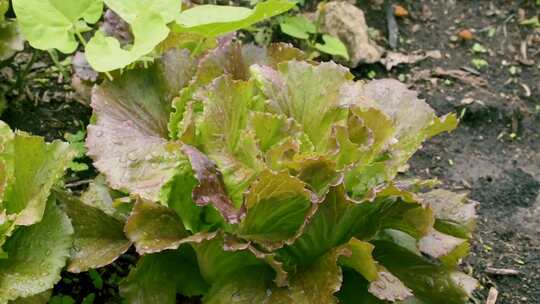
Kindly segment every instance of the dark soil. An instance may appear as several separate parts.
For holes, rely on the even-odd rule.
[[[473,269],[473,275],[480,280],[482,286],[477,295],[477,303],[484,303],[489,287],[495,287],[499,292],[498,304],[540,303],[540,133],[540,55],[540,40],[528,45],[527,54],[534,64],[522,65],[521,43],[534,35],[539,36],[539,31],[519,25],[520,14],[528,18],[540,14],[534,1],[423,1],[403,2],[412,17],[398,21],[402,37],[399,51],[438,50],[442,51],[443,59],[422,62],[416,65],[396,68],[390,73],[391,77],[403,77],[441,114],[456,112],[463,115],[460,126],[452,133],[431,139],[410,161],[410,175],[440,178],[445,188],[470,192],[470,198],[479,202],[479,218],[471,255],[464,263],[464,269]],[[487,86],[477,86],[452,80],[418,77],[425,71],[441,67],[445,69],[458,69],[471,66],[472,58],[482,58],[489,62],[489,67],[479,71],[479,76],[488,82]],[[384,12],[368,9],[368,24],[385,31]],[[517,269],[520,274],[513,276],[498,276],[485,273],[487,267]],[[451,37],[463,29],[476,30],[474,41],[452,41]],[[470,47],[477,42],[489,50],[488,54],[473,54]],[[386,77],[380,66],[360,67],[359,74],[365,74],[371,69]],[[520,72],[512,75],[510,69],[514,65]],[[465,98],[474,99],[473,103],[461,103]],[[532,91],[529,97],[523,85]],[[495,33],[489,37],[491,27]]]
[[[362,66],[352,71],[359,77],[364,78],[374,70],[377,78],[390,77],[404,79],[427,100],[439,114],[458,112],[462,117],[461,125],[453,133],[439,136],[429,141],[411,160],[408,174],[427,178],[438,177],[443,183],[443,187],[459,191],[469,191],[471,199],[479,202],[479,218],[471,255],[462,266],[480,280],[482,287],[477,293],[475,302],[484,303],[489,287],[495,287],[499,292],[498,304],[540,303],[540,119],[540,43],[535,39],[526,49],[532,65],[523,64],[521,46],[523,41],[530,41],[532,35],[540,36],[539,29],[518,25],[523,14],[529,18],[540,12],[533,1],[443,0],[401,1],[411,14],[408,18],[398,20],[402,40],[397,51],[440,50],[444,59],[426,61],[413,65],[396,67],[388,74],[381,64]],[[9,108],[0,118],[15,128],[44,136],[49,140],[63,138],[66,132],[75,133],[88,123],[91,113],[89,108],[77,102],[68,88],[68,83],[45,67],[50,65],[45,57],[31,72],[25,85],[32,93],[16,97],[13,93],[8,94]],[[136,260],[133,254],[127,254],[112,265],[91,274],[64,274],[64,279],[54,291],[54,295],[69,295],[78,303],[91,294],[95,297],[94,303],[120,303],[117,284],[118,278],[125,275]],[[478,86],[449,79],[421,76],[437,67],[448,69],[470,68],[472,58],[484,58],[490,66],[480,71],[477,76],[487,80],[488,86]],[[368,24],[386,36],[385,11],[370,6],[367,0],[358,4],[366,12]],[[501,276],[486,274],[486,267],[505,268],[519,270],[519,275]],[[476,41],[453,41],[452,37],[465,28],[475,30]],[[476,42],[482,44],[489,52],[485,54],[472,54],[471,47]],[[87,178],[88,172],[81,174],[70,173],[68,181]],[[102,285],[96,286],[96,272],[102,280]],[[517,72],[511,74],[511,67],[515,67]]]

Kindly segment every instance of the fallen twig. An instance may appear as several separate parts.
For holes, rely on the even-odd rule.
[[[472,85],[476,87],[480,87],[487,86],[488,82],[484,79],[480,77],[472,75],[470,72],[459,70],[446,70],[440,67],[438,67],[433,71],[433,75],[437,76],[441,76],[450,77],[458,80],[466,84]]]
[[[68,188],[72,188],[87,184],[91,183],[94,180],[90,179],[84,179],[86,180],[82,180],[66,184],[65,187]]]
[[[502,275],[518,275],[519,273],[519,271],[514,269],[502,268],[487,267],[485,271],[485,272],[489,274]]]
[[[401,64],[413,64],[428,58],[438,59],[442,58],[441,52],[437,50],[429,51],[424,52],[420,51],[413,52],[409,54],[405,54],[396,52],[388,52],[385,58],[381,59],[381,63],[383,63],[388,71],[389,71],[394,67]]]
[[[388,32],[389,37],[388,38],[389,44],[392,49],[396,49],[398,45],[399,37],[399,30],[397,22],[394,13],[394,5],[390,2],[392,1],[387,1],[386,4],[386,13]]]

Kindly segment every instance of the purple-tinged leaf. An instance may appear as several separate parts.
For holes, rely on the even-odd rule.
[[[285,172],[275,173],[268,171],[264,171],[260,176],[257,182],[253,184],[246,196],[245,202],[247,211],[246,217],[241,223],[239,227],[238,234],[243,238],[254,241],[269,251],[277,249],[287,244],[292,244],[297,237],[301,234],[302,230],[315,210],[316,206],[313,202],[317,200],[314,193],[306,189],[306,184]]]
[[[184,228],[180,219],[174,210],[156,203],[139,200],[136,204],[124,228],[125,234],[135,245],[137,252],[141,255],[158,252],[169,249],[177,249],[188,234]]]
[[[245,208],[236,209],[231,199],[228,195],[223,181],[223,177],[221,173],[214,162],[194,147],[187,145],[183,145],[182,150],[189,159],[193,170],[200,184],[193,189],[193,200],[200,206],[205,206],[210,204],[216,208],[229,223],[233,224],[238,223],[245,213]]]
[[[172,98],[179,94],[180,89],[189,81],[193,73],[194,65],[188,52],[171,50],[149,69],[137,69],[128,71],[119,78],[112,82],[107,81],[93,89],[92,104],[96,121],[88,127],[87,147],[89,156],[93,158],[95,167],[105,175],[112,188],[138,195],[150,201],[158,201],[160,188],[173,176],[182,156],[180,151],[181,143],[167,141],[168,132],[167,127]]]
[[[370,283],[368,291],[375,296],[380,299],[386,301],[394,302],[398,300],[401,301],[413,296],[412,290],[408,288],[396,277],[392,274],[383,268],[378,273],[378,279]]]
[[[67,266],[67,270],[71,272],[78,273],[105,266],[111,263],[130,248],[131,242],[125,237],[122,229],[123,223],[100,210],[94,207],[85,204],[77,198],[67,193],[57,192],[53,195],[62,203],[63,209],[69,217],[73,226],[74,234],[73,248],[70,260]]]

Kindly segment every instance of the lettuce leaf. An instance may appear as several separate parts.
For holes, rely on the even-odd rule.
[[[138,70],[131,70],[112,82],[107,81],[94,89],[91,105],[97,122],[88,126],[88,134],[86,142],[89,156],[93,158],[95,167],[105,175],[110,186],[114,189],[128,192],[139,195],[144,199],[158,201],[161,188],[175,175],[176,169],[182,158],[180,151],[181,143],[167,140],[167,122],[171,108],[171,100],[189,80],[193,72],[194,64],[190,59],[188,52],[173,50],[163,56],[161,60],[146,71]]]
[[[176,303],[176,294],[179,292],[187,296],[202,295],[208,287],[205,281],[200,276],[193,250],[189,247],[183,247],[179,250],[173,251],[166,251],[158,253],[146,255],[139,260],[135,268],[131,270],[128,276],[120,285],[120,294],[130,303],[138,303],[142,304],[151,303],[156,303],[171,304]]]
[[[67,270],[71,272],[78,273],[105,266],[115,261],[118,257],[129,249],[131,242],[125,237],[122,229],[123,223],[100,210],[91,206],[85,204],[77,198],[69,194],[60,192],[54,194],[58,201],[62,203],[63,209],[70,218],[74,231],[74,238],[72,252],[70,260],[67,266]]]
[[[69,166],[76,153],[67,143],[56,141],[52,143],[45,143],[43,138],[16,131],[11,141],[7,143],[2,158],[6,164],[8,175],[8,184],[3,198],[2,206],[8,214],[17,214],[15,224],[28,226],[37,223],[42,219],[46,204],[51,188],[63,176],[64,172]]]
[[[20,227],[7,241],[4,248],[8,255],[8,259],[0,259],[0,303],[7,303],[7,301],[14,300],[20,297],[26,297],[49,290],[60,280],[60,273],[70,255],[73,239],[73,228],[67,215],[57,207],[54,199],[50,199],[44,211],[43,219],[39,223],[29,226]]]
[[[408,160],[427,138],[456,127],[457,120],[454,114],[439,118],[428,105],[404,85],[394,80],[355,81],[347,69],[337,64],[308,62],[302,53],[286,45],[273,45],[266,49],[251,45],[241,45],[229,36],[220,38],[215,49],[191,55],[186,51],[171,51],[147,70],[134,69],[113,82],[107,82],[94,89],[93,106],[97,121],[89,127],[88,147],[96,166],[106,177],[112,187],[138,198],[123,230],[143,257],[127,280],[122,293],[131,301],[174,301],[175,293],[196,294],[187,282],[184,290],[173,282],[184,282],[166,269],[175,263],[194,278],[205,303],[354,303],[359,301],[372,303],[464,303],[476,285],[474,279],[457,271],[458,262],[468,253],[468,242],[475,214],[471,205],[463,203],[464,198],[436,190],[421,194],[424,182],[393,182],[397,174],[404,169]],[[184,250],[193,250],[193,260],[177,258]]]

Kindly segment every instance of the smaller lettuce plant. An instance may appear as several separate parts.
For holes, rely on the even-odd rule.
[[[457,303],[466,303],[477,281],[457,269],[458,262],[468,253],[468,241],[476,217],[473,204],[467,203],[464,196],[441,190],[423,191],[428,182],[394,180],[425,139],[457,127],[456,115],[437,117],[432,109],[403,84],[394,80],[355,81],[347,68],[331,62],[315,63],[307,60],[304,53],[285,44],[275,44],[265,48],[237,43],[228,38],[220,38],[217,47],[198,56],[185,49],[171,49],[147,69],[139,68],[127,71],[114,81],[107,81],[94,88],[91,105],[94,111],[94,122],[88,127],[87,148],[96,168],[105,176],[110,187],[130,194],[136,201],[124,227],[125,234],[142,256],[120,287],[121,294],[131,303],[175,303],[178,292],[187,296],[202,295],[204,303]]]
[[[46,301],[54,284],[60,280],[60,273],[64,267],[73,272],[86,271],[90,269],[107,265],[128,249],[131,244],[124,236],[121,221],[97,208],[105,203],[99,196],[89,192],[82,201],[57,189],[59,181],[77,153],[68,143],[57,141],[48,144],[40,137],[12,131],[6,124],[0,121],[0,304],[21,300],[36,304],[38,300]]]

